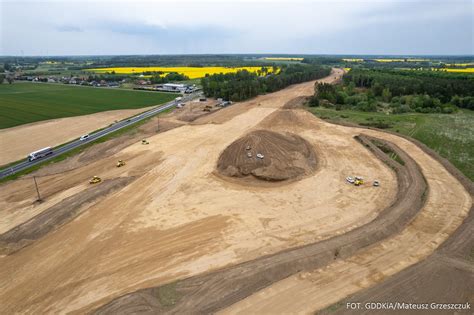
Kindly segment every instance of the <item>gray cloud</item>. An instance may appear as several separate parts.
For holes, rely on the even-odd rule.
[[[474,54],[473,2],[469,0],[432,1],[424,0],[347,0],[343,1],[315,0],[246,1],[242,0],[221,1],[203,0],[193,1],[150,1],[76,0],[68,1],[54,0],[36,1],[30,0],[8,1],[0,0],[0,54],[5,55],[25,54],[30,55],[52,54],[57,55],[104,54],[261,53],[341,54]]]
[[[83,32],[83,31],[80,27],[69,25],[61,25],[56,27],[56,30],[60,32]]]

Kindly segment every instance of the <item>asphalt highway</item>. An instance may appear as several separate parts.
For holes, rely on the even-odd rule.
[[[174,100],[163,105],[158,106],[148,111],[113,124],[101,130],[90,134],[89,138],[83,141],[79,140],[80,134],[77,139],[64,145],[53,148],[53,153],[47,156],[30,162],[27,158],[13,165],[7,167],[0,170],[0,179],[17,173],[33,166],[61,155],[74,149],[84,145],[92,141],[96,140],[116,131],[136,123],[176,106],[179,102],[183,102],[191,100],[197,97],[199,95],[194,93],[182,97],[182,100],[178,101]]]

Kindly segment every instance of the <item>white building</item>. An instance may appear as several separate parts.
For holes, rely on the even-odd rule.
[[[187,85],[183,84],[167,83],[166,83],[162,85],[162,87],[164,90],[173,91],[178,91],[183,92],[188,88]]]

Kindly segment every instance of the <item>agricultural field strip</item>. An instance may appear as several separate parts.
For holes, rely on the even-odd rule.
[[[140,108],[163,103],[170,101],[176,96],[174,94],[170,94],[155,92],[144,92],[114,89],[108,89],[59,85],[55,85],[36,83],[19,83],[17,84],[0,86],[0,128],[9,128],[23,124],[57,118],[76,116],[111,110]]]
[[[255,72],[259,71],[263,68],[259,66],[253,66],[251,67],[117,67],[103,68],[85,69],[88,71],[99,73],[131,74],[141,74],[145,72],[163,72],[163,74],[174,72],[186,75],[191,79],[195,79],[204,77],[207,74],[211,75],[215,74],[224,73],[232,73],[236,72],[240,70],[246,70],[250,72]],[[273,71],[273,67],[265,67],[269,73]]]

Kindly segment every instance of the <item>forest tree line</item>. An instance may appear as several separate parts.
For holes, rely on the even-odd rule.
[[[261,94],[277,91],[290,85],[303,82],[322,78],[330,74],[331,69],[326,67],[322,67],[318,65],[311,65],[295,64],[293,65],[283,65],[280,72],[276,74],[271,73],[263,76],[243,70],[235,73],[217,74],[207,76],[201,79],[201,84],[205,95],[211,97],[222,98],[226,100],[237,101],[245,100]]]
[[[417,112],[424,113],[453,113],[457,107],[474,110],[474,77],[441,72],[388,70],[378,71],[362,69],[353,69],[343,77],[343,85],[337,86],[325,84],[319,84],[315,86],[315,95],[310,102],[311,106],[324,106],[329,107],[333,106],[337,109],[347,108],[365,111],[381,111],[395,113]]]

